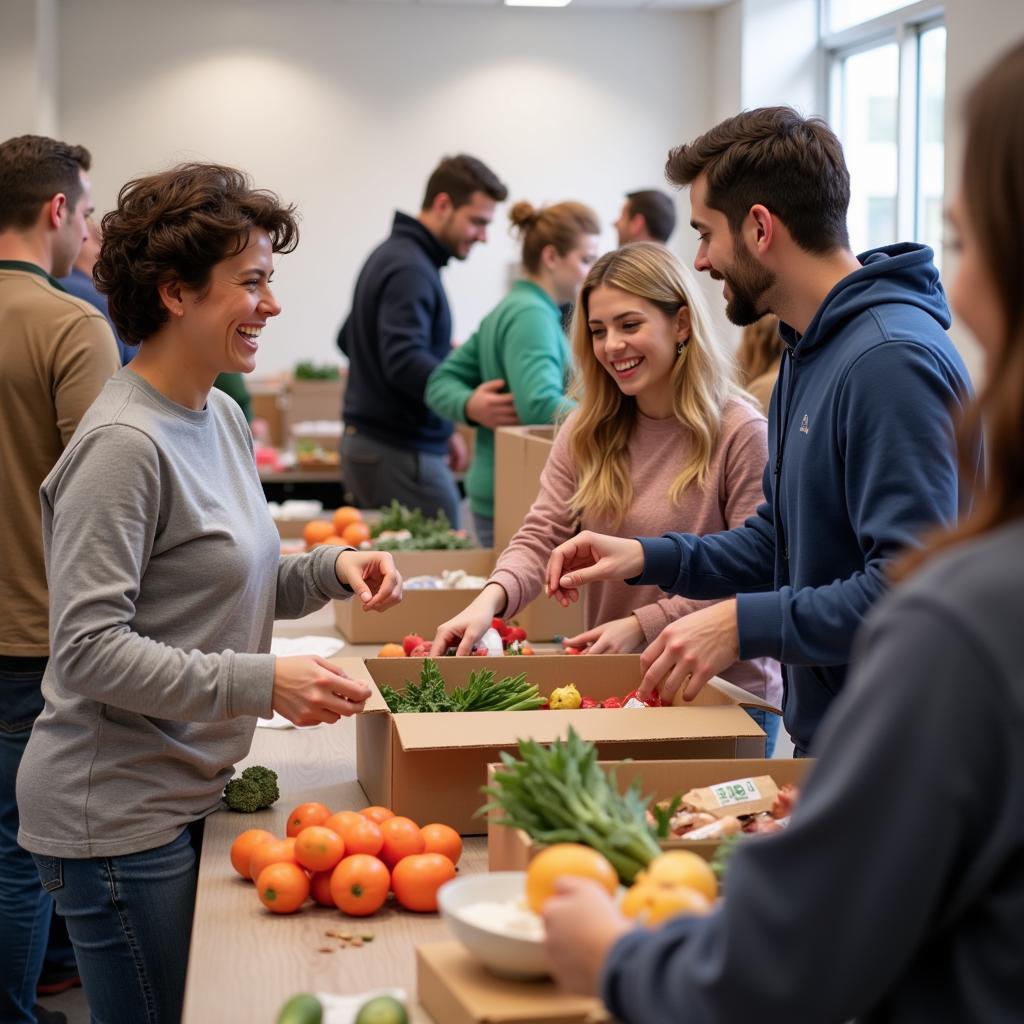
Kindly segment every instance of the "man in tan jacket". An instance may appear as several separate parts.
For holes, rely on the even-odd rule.
[[[42,548],[39,488],[71,437],[80,419],[120,363],[112,331],[98,309],[66,293],[55,279],[68,273],[86,236],[86,218],[92,211],[88,150],[43,137],[22,136],[0,143],[0,866],[0,944],[6,952],[0,963],[0,1020],[10,1022],[59,1020],[63,1018],[33,1005],[49,927],[52,901],[41,885],[31,857],[17,845],[18,813],[15,798],[16,772],[33,723],[44,706],[40,686],[48,655],[48,600]]]

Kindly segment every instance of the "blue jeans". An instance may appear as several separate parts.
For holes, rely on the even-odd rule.
[[[473,512],[474,531],[480,548],[493,548],[494,544],[494,518],[483,516]]]
[[[17,771],[34,722],[44,706],[40,686],[46,662],[46,658],[20,658],[0,657],[0,950],[0,1021],[20,1024],[37,1020],[32,1008],[36,1001],[36,988],[45,952],[53,903],[40,884],[31,856],[17,844],[19,821],[15,791]]]
[[[744,708],[753,719],[766,733],[766,748],[764,757],[768,758],[772,757],[780,728],[781,716],[758,708]]]
[[[76,859],[34,855],[39,877],[65,919],[74,949],[94,1024],[177,1024],[181,1016],[203,824],[202,820],[185,829],[174,841],[152,850],[114,857]]]

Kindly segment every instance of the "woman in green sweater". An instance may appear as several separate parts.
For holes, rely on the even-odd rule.
[[[425,401],[439,416],[478,427],[475,456],[465,481],[478,540],[483,547],[493,547],[494,430],[500,426],[553,423],[574,406],[565,396],[571,360],[559,307],[574,302],[578,289],[598,255],[600,224],[593,210],[579,202],[564,202],[536,209],[529,202],[518,202],[508,214],[522,241],[522,261],[525,275],[484,319],[477,331],[434,370],[428,382]],[[506,401],[496,401],[502,391],[512,394],[514,411]],[[491,388],[475,395],[474,391],[487,382]]]

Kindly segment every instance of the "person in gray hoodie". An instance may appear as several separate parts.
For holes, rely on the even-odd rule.
[[[40,877],[66,921],[92,1014],[97,1021],[177,1022],[181,1012],[203,819],[220,806],[220,793],[249,748],[257,719],[277,711],[298,725],[337,721],[361,710],[370,688],[318,657],[280,657],[269,653],[274,618],[298,618],[334,599],[357,596],[367,610],[383,610],[401,598],[401,581],[389,554],[326,547],[284,558],[255,467],[251,435],[238,404],[212,386],[218,373],[253,371],[260,332],[281,309],[270,287],[274,253],[290,252],[298,241],[295,212],[232,168],[192,163],[126,184],[116,210],[104,217],[104,237],[95,275],[120,336],[140,352],[104,386],[41,488],[44,552],[50,598],[51,655],[41,684],[45,704],[27,745],[17,780],[21,846],[33,854]]]
[[[556,977],[569,988],[600,994],[612,1015],[625,1024],[701,1024],[753,1020],[760,1023],[1020,1021],[1024,1010],[1024,654],[1024,459],[1024,311],[1019,290],[1024,274],[1024,105],[1024,45],[1018,45],[983,77],[969,96],[962,186],[950,214],[962,251],[950,299],[985,350],[987,386],[960,426],[960,458],[971,473],[977,435],[984,423],[990,461],[987,488],[977,488],[972,513],[957,527],[935,534],[893,567],[900,584],[875,608],[857,641],[856,669],[828,714],[813,750],[821,754],[785,833],[743,840],[728,867],[725,898],[707,917],[680,917],[655,930],[633,928],[595,884],[567,879],[544,910],[548,950]]]

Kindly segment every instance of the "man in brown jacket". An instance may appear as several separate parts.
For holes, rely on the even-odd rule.
[[[39,487],[72,436],[79,420],[120,364],[111,328],[96,308],[66,293],[55,279],[68,273],[86,236],[86,218],[92,211],[88,150],[43,137],[22,136],[0,143],[0,866],[0,944],[6,952],[0,963],[0,1020],[10,1022],[54,1021],[64,1017],[33,1006],[50,922],[51,900],[41,885],[31,857],[17,845],[18,813],[14,794],[17,769],[33,723],[44,706],[40,686],[48,655],[48,599],[43,560]]]

